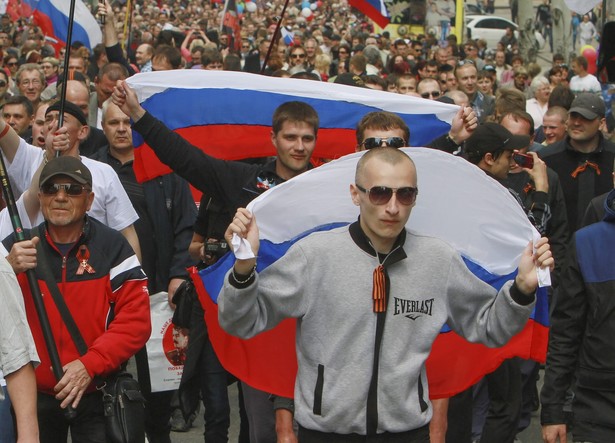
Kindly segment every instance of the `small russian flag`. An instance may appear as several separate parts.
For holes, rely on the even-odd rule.
[[[281,27],[281,33],[284,43],[288,46],[292,46],[294,42],[294,33],[286,28],[287,27]]]

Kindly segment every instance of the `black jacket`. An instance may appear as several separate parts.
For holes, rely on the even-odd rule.
[[[151,242],[155,245],[156,259],[152,265],[153,269],[147,269],[144,261],[144,269],[149,279],[149,292],[154,293],[167,290],[170,278],[189,278],[186,269],[194,264],[188,253],[188,249],[192,236],[192,227],[196,217],[196,206],[187,183],[175,174],[168,174],[148,181],[142,184],[147,214],[138,213],[140,219],[147,218],[151,223],[153,238],[145,239],[139,237],[139,243]],[[108,164],[116,170],[121,165],[118,160],[112,157],[107,148],[99,151],[95,159]],[[128,185],[122,181],[122,185],[127,189],[128,195],[132,198]],[[134,205],[135,209],[139,211],[139,205]],[[123,176],[119,174],[120,179],[123,180]]]
[[[586,209],[592,198],[606,192],[610,191],[613,187],[612,173],[615,156],[615,144],[606,140],[599,133],[600,141],[598,148],[590,153],[582,153],[574,150],[570,144],[569,137],[546,147],[538,153],[545,163],[557,173],[559,177],[566,203],[568,224],[572,233],[580,227]]]
[[[238,208],[247,206],[249,202],[268,189],[285,181],[275,173],[275,160],[263,165],[231,161],[220,160],[206,154],[169,129],[161,122],[147,112],[142,118],[133,125],[133,129],[140,133],[161,161],[196,188],[210,196],[227,208],[234,212]]]
[[[544,384],[541,394],[541,423],[546,424],[564,424],[563,407],[567,390],[573,382],[575,395],[573,406],[574,420],[592,423],[615,429],[615,320],[615,254],[612,247],[615,242],[615,212],[612,207],[615,196],[615,190],[608,196],[604,220],[581,229],[575,233],[561,277],[561,284],[555,292]],[[597,435],[575,435],[575,440],[604,441]],[[615,435],[611,435],[610,441],[614,441]]]
[[[555,287],[561,267],[564,262],[570,238],[570,234],[568,225],[565,201],[558,176],[552,169],[547,168],[548,185],[549,187],[546,197],[550,211],[550,217],[547,222],[545,231],[540,233],[548,236],[552,252],[555,259],[556,266],[552,281]],[[545,202],[545,197],[544,193],[535,191],[533,182],[526,171],[514,174],[509,174],[507,179],[500,182],[516,192],[522,200],[524,208],[532,208]]]

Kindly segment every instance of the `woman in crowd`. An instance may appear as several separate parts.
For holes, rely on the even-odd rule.
[[[530,85],[530,93],[532,97],[526,101],[526,110],[532,117],[534,121],[534,127],[537,128],[542,125],[543,117],[548,108],[548,102],[551,91],[551,86],[549,80],[543,76],[538,76],[533,79]]]

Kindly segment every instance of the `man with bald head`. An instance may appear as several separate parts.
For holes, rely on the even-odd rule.
[[[151,72],[152,68],[153,46],[149,44],[145,43],[138,46],[135,54],[135,58],[137,65],[142,73],[145,72]]]
[[[107,145],[107,140],[102,130],[92,125],[89,118],[90,104],[90,94],[84,82],[76,80],[67,80],[66,100],[71,102],[78,106],[88,120],[89,134],[79,145],[79,150],[80,154],[88,157],[92,157],[102,148]],[[63,82],[59,87],[58,94],[62,93]]]
[[[519,263],[519,274],[498,292],[472,274],[454,249],[438,239],[415,234],[405,228],[418,196],[417,168],[405,152],[391,147],[376,147],[364,153],[357,165],[355,179],[349,186],[350,197],[359,210],[360,218],[350,225],[310,235],[296,242],[285,255],[257,276],[255,259],[237,259],[227,277],[218,301],[220,323],[229,333],[248,338],[273,327],[285,318],[299,318],[297,336],[298,373],[295,390],[295,418],[299,425],[299,442],[355,442],[348,434],[356,434],[356,441],[362,441],[368,436],[377,441],[429,442],[429,424],[432,414],[424,365],[434,340],[446,320],[460,334],[492,346],[500,346],[522,328],[532,309],[537,285],[536,266],[552,266],[548,243],[543,239],[535,244],[539,251],[533,255],[529,244]],[[257,221],[251,212],[241,207],[224,235],[230,245],[234,234],[247,240],[256,257],[260,246]],[[410,306],[429,307],[420,313],[430,319],[420,323],[408,320],[407,314],[416,313]],[[484,312],[484,317],[476,317],[475,312]]]

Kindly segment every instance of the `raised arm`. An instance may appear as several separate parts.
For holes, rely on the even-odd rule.
[[[118,40],[116,30],[116,23],[113,10],[110,4],[105,0],[105,8],[99,9],[99,14],[106,17],[104,26],[103,27],[103,40],[105,45],[105,49],[109,62],[116,62],[122,64],[128,71],[131,76],[136,73],[130,64],[126,59],[124,55]]]
[[[196,188],[216,199],[225,206],[235,208],[237,196],[242,190],[246,179],[254,173],[255,166],[240,162],[226,161],[214,158],[190,143],[177,133],[170,129],[145,110],[140,104],[136,93],[123,81],[118,81],[112,96],[113,102],[127,115],[134,121],[132,128],[143,136],[144,140],[152,149],[161,162],[172,168],[174,172],[183,178]]]
[[[4,119],[0,118],[0,147],[4,155],[10,164],[13,160],[19,147],[20,139],[18,135],[10,125],[8,125]]]
[[[234,233],[241,238],[247,240],[250,245],[254,257],[245,259],[237,258],[234,266],[233,271],[235,277],[249,275],[256,266],[256,259],[260,245],[259,232],[254,215],[245,208],[239,208],[234,217],[225,234],[225,239],[230,246],[232,243]],[[241,280],[239,277],[237,280]]]

